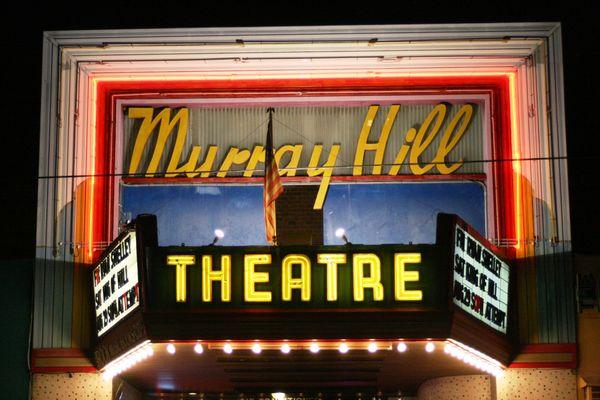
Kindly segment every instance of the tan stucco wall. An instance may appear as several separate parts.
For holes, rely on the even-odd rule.
[[[576,375],[571,370],[563,369],[508,369],[503,377],[496,379],[496,386],[497,400],[542,400],[565,399],[577,399],[577,394]]]
[[[442,400],[458,399],[489,400],[536,400],[577,399],[577,389],[576,376],[571,370],[559,369],[508,369],[503,377],[495,378],[485,375],[475,375],[437,378],[424,382],[419,389],[417,397],[421,400],[431,400],[435,399]]]
[[[484,375],[467,375],[465,376],[444,377],[429,380],[425,382],[419,387],[418,394],[418,399],[428,400],[432,399],[443,400],[465,399],[474,400],[491,400],[492,385],[490,376]]]
[[[34,374],[32,378],[32,400],[111,400],[112,394],[112,383],[103,379],[99,373],[73,373],[71,374],[61,373],[59,374]]]

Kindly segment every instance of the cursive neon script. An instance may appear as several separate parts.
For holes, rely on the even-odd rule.
[[[219,147],[213,145],[206,147],[202,161],[200,157],[204,146],[193,145],[187,159],[182,161],[183,148],[188,136],[189,118],[189,108],[178,109],[172,116],[173,110],[169,108],[162,109],[155,117],[153,107],[131,107],[128,114],[129,118],[142,120],[136,137],[129,167],[129,174],[138,174],[144,152],[150,141],[151,135],[156,132],[156,139],[145,174],[146,177],[155,177],[159,174],[157,170],[169,137],[176,131],[174,143],[164,177],[185,176],[189,178],[209,177],[214,167]],[[387,172],[388,175],[397,175],[406,162],[411,173],[415,175],[422,175],[435,169],[441,174],[445,175],[453,173],[463,165],[463,159],[448,164],[447,158],[463,137],[473,117],[473,106],[469,104],[462,105],[441,133],[449,109],[446,104],[437,104],[417,128],[413,127],[407,130],[404,140]],[[380,105],[371,105],[368,110],[356,146],[352,175],[358,176],[363,174],[364,160],[367,152],[374,152],[374,164],[371,175],[382,175],[383,161],[390,133],[401,105],[391,105],[378,138],[374,141],[369,140],[372,125],[379,110]],[[334,144],[327,150],[320,144],[313,144],[308,166],[302,167],[309,177],[322,177],[313,209],[322,209],[340,149],[340,144]],[[265,163],[265,148],[256,144],[251,150],[233,146],[229,148],[216,173],[216,177],[226,177],[234,165],[244,166],[243,177],[252,177],[259,163]],[[299,169],[299,165],[304,148],[303,144],[285,144],[275,150],[275,159],[279,167],[281,176],[295,176]],[[420,157],[431,145],[438,134],[442,134],[433,158],[430,162],[423,162]],[[286,165],[281,166],[285,155],[289,155]]]

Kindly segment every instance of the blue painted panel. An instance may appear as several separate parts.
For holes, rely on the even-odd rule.
[[[122,210],[128,219],[143,213],[155,214],[157,216],[159,245],[164,246],[185,244],[191,246],[198,246],[210,244],[214,237],[214,230],[218,228],[225,232],[225,237],[218,243],[225,246],[248,245],[266,245],[262,204],[263,189],[260,185],[250,186],[162,185],[146,186],[124,186],[122,194]]]
[[[412,183],[390,184],[337,184],[331,186],[324,209],[324,244],[341,244],[341,240],[335,236],[335,230],[341,227],[346,230],[348,239],[353,243],[362,244],[403,243],[434,243],[436,236],[436,220],[438,212],[457,214],[478,231],[485,236],[485,195],[483,185],[473,182],[461,183]]]
[[[441,212],[458,214],[481,233],[485,235],[485,193],[482,184],[471,182],[454,183],[335,184],[330,187],[323,212],[325,244],[338,244],[342,242],[333,234],[338,227],[346,228],[348,238],[354,243],[370,244],[393,243],[435,243],[436,215]],[[183,243],[192,246],[206,245],[212,242],[215,228],[223,229],[226,235],[218,244],[233,246],[240,245],[266,245],[265,240],[262,201],[262,186],[166,185],[129,186],[125,185],[122,194],[122,213],[129,219],[143,213],[157,214],[160,245],[179,245]]]

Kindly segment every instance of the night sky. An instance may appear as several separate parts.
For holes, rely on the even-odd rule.
[[[2,27],[3,34],[2,49],[2,156],[3,162],[1,201],[2,220],[0,224],[3,259],[32,258],[34,253],[36,205],[36,183],[38,152],[42,32],[46,30],[258,26],[372,24],[561,21],[563,30],[566,111],[572,222],[574,251],[584,253],[598,253],[596,228],[600,225],[600,214],[596,210],[595,192],[600,188],[597,170],[599,166],[600,127],[597,95],[600,91],[597,72],[600,59],[600,24],[590,2],[568,1],[561,5],[515,1],[501,1],[490,4],[485,1],[448,1],[435,3],[424,1],[376,1],[362,2],[322,1],[282,2],[275,5],[263,2],[252,2],[202,1],[180,2],[83,2],[67,4],[45,3],[42,7],[30,2],[12,2],[10,12],[5,6]]]

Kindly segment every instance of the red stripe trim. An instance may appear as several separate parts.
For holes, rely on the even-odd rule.
[[[78,373],[78,372],[83,373],[94,373],[98,372],[98,369],[92,366],[85,366],[75,367],[77,366],[70,367],[64,366],[66,367],[32,367],[30,372],[37,373],[67,373],[71,372]]]
[[[550,362],[546,363],[542,362],[515,363],[509,364],[509,368],[517,369],[530,368],[534,368],[539,369],[543,368],[558,369],[574,369],[578,366],[576,362],[570,361],[572,362]]]
[[[548,368],[571,369],[577,368],[578,359],[577,354],[577,344],[573,343],[566,344],[535,344],[525,345],[521,350],[521,354],[541,354],[548,353],[571,354],[571,361],[551,361],[545,362],[541,361],[529,362],[514,362],[508,367],[513,368]]]
[[[47,366],[38,366],[39,362],[37,361],[52,359],[78,358],[87,360],[91,362],[88,355],[85,350],[74,348],[47,348],[43,349],[33,349],[31,355],[31,371],[34,373],[54,373],[77,372],[97,372],[97,368],[90,365],[75,365]]]
[[[508,79],[504,76],[491,76],[423,77],[376,77],[342,78],[256,79],[224,81],[185,80],[179,81],[113,81],[101,82],[97,84],[98,99],[97,104],[97,138],[96,159],[104,161],[107,152],[114,152],[114,129],[109,129],[116,113],[115,100],[121,98],[154,98],[159,105],[164,98],[205,98],[238,97],[242,98],[268,96],[273,97],[290,97],[300,91],[304,94],[318,96],[333,96],[359,94],[469,94],[491,94],[493,100],[493,121],[500,121],[493,124],[494,140],[494,156],[501,158],[510,151],[510,142],[505,146],[496,147],[501,141],[495,139],[507,136],[509,124],[501,117],[508,112],[494,103],[507,103],[501,101],[507,94]],[[112,211],[100,202],[93,205],[95,216],[93,241],[110,240],[103,228],[108,217],[111,222],[117,217],[108,214]],[[494,193],[500,209],[497,226],[511,225],[510,215],[511,209],[507,201],[512,201],[507,189],[506,197]],[[94,190],[94,199],[112,198],[106,185],[96,184]],[[110,161],[97,166],[96,172],[99,174],[115,172]],[[510,187],[510,181],[504,183],[503,174],[495,171],[498,187]],[[320,177],[315,180],[301,179],[296,182],[320,182]],[[237,182],[249,183],[249,180],[237,180]],[[423,176],[416,179],[426,180]],[[219,183],[228,183],[222,179]]]
[[[84,357],[88,357],[88,354],[84,350],[76,348],[45,348],[41,349],[32,349],[32,358],[67,358]]]
[[[570,353],[577,354],[577,344],[573,343],[567,344],[532,344],[526,345],[521,349],[521,353],[525,354],[538,353]]]

